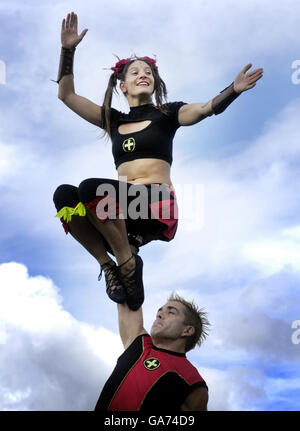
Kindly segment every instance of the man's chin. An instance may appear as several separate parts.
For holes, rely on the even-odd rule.
[[[151,329],[150,334],[152,338],[152,339],[159,338],[161,330],[161,327],[157,326],[155,326]]]
[[[155,337],[158,332],[158,329],[160,328],[156,327],[152,327],[150,333],[150,334],[152,338]]]

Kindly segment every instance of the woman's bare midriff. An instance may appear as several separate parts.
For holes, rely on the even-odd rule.
[[[173,188],[173,186],[170,177],[170,167],[169,163],[163,160],[157,159],[147,158],[142,159],[138,159],[131,161],[123,163],[118,167],[118,176],[120,181],[125,181],[134,184],[151,184],[156,183],[167,184]]]

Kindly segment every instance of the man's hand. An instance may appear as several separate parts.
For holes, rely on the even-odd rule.
[[[234,90],[238,93],[242,93],[240,92],[246,91],[252,88],[256,85],[256,81],[260,79],[263,75],[263,68],[259,68],[252,71],[247,74],[246,72],[252,67],[252,64],[247,64],[237,76],[234,81]]]

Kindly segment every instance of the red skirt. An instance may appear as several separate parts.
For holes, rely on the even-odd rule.
[[[81,204],[83,210],[81,213],[75,211],[74,214],[84,215],[84,207],[89,209],[95,213],[100,221],[104,222],[109,219],[124,218],[129,238],[132,239],[131,243],[141,246],[148,242],[147,237],[151,237],[156,240],[169,241],[173,239],[176,233],[178,222],[178,210],[175,192],[167,184],[135,184],[109,179],[91,178],[83,181],[78,187],[67,185],[63,185],[58,187],[54,195],[53,199],[58,212],[66,210],[72,213],[72,209],[78,208]],[[71,216],[67,220],[65,216],[60,218],[66,234],[71,231],[68,222]]]

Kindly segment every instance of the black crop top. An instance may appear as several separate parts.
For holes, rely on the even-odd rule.
[[[134,160],[140,158],[153,158],[165,160],[171,165],[172,163],[172,153],[173,139],[177,129],[181,126],[178,121],[178,110],[186,103],[182,102],[174,102],[164,105],[168,110],[168,115],[164,114],[152,104],[148,104],[130,108],[130,111],[127,115],[111,107],[111,127],[112,151],[116,167],[117,168],[124,162]],[[119,133],[118,128],[120,124],[142,121],[151,120],[150,124],[140,131],[124,134]]]

